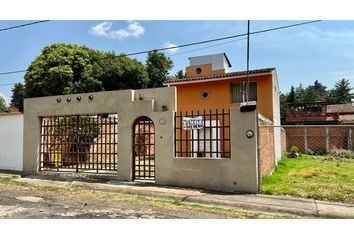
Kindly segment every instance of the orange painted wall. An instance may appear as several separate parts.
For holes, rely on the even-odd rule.
[[[239,83],[247,80],[245,78],[234,78],[236,79],[224,80],[217,80],[208,82],[200,83],[178,84],[174,85],[177,89],[177,111],[195,111],[200,110],[200,111],[212,109],[212,110],[225,108],[223,109],[227,110],[230,108],[240,108],[240,103],[232,103],[231,94],[231,83]],[[270,73],[269,75],[255,76],[250,77],[250,81],[257,81],[257,108],[262,115],[271,120],[273,119],[272,85],[272,76]],[[209,91],[209,97],[206,99],[202,98],[201,93],[205,90]]]

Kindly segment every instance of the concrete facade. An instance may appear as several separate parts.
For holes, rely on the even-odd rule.
[[[118,163],[117,180],[132,181],[133,155],[133,125],[136,119],[142,116],[148,117],[153,121],[155,128],[155,183],[178,186],[202,188],[206,189],[231,192],[247,192],[254,193],[258,192],[257,133],[257,116],[256,112],[241,113],[238,109],[232,109],[230,113],[231,129],[231,158],[225,159],[219,158],[215,159],[199,158],[174,158],[174,115],[177,109],[176,87],[137,90],[126,90],[66,95],[37,98],[25,99],[23,158],[23,171],[28,172],[35,172],[39,171],[40,127],[40,117],[86,114],[94,114],[113,113],[118,114]],[[248,130],[253,131],[254,135],[251,139],[245,135]],[[88,98],[92,96],[92,101]],[[81,100],[76,99],[80,96]]]
[[[165,168],[164,178],[161,178],[161,183],[163,184],[179,186],[201,188],[229,192],[240,192],[257,193],[259,188],[258,177],[257,148],[257,137],[256,124],[257,126],[256,112],[250,112],[242,113],[237,109],[231,109],[230,115],[231,127],[231,158],[217,158],[213,159],[203,158],[175,158],[169,159],[170,163],[164,162]],[[245,133],[249,130],[253,131],[255,137],[248,138]]]
[[[23,139],[23,113],[5,113],[0,115],[0,169],[9,170],[22,171],[23,153],[22,143]]]

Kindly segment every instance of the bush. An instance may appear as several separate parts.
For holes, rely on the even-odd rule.
[[[289,149],[288,156],[288,157],[293,158],[295,158],[299,156],[299,148],[295,146],[293,146]]]
[[[319,155],[324,156],[322,155],[327,155],[328,153],[326,149],[327,148],[321,148],[317,149],[314,153],[315,155]]]
[[[334,147],[330,150],[330,155],[334,157],[349,158],[354,158],[354,152],[350,150],[348,150],[342,149]]]

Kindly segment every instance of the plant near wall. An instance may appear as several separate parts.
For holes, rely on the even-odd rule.
[[[290,158],[297,158],[299,155],[299,151],[300,151],[298,147],[297,146],[293,146],[289,149],[288,156]]]
[[[57,126],[54,127],[54,136],[58,136],[53,140],[56,142],[60,142],[61,145],[65,146],[65,155],[61,156],[63,165],[74,164],[77,162],[77,156],[80,162],[86,162],[87,158],[87,154],[90,150],[91,146],[99,135],[101,130],[99,126],[93,123],[96,119],[96,118],[85,116],[73,116],[60,119]],[[80,155],[76,156],[78,152]]]
[[[9,107],[7,107],[6,103],[4,98],[0,96],[0,112],[9,112]]]

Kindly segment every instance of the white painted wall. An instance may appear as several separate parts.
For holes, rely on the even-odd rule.
[[[278,80],[275,70],[272,74],[273,88],[273,125],[275,126],[279,126],[281,125],[280,112],[280,92]],[[274,143],[275,147],[276,165],[278,162],[281,158],[281,131],[280,127],[274,127]]]
[[[13,170],[22,171],[23,167],[23,113],[9,113],[7,114],[0,114],[0,170]]]
[[[216,54],[201,56],[191,57],[189,58],[190,62],[190,66],[196,66],[206,64],[212,64],[212,70],[220,70],[225,69],[225,73],[229,71],[229,66],[224,54],[225,53],[218,53],[220,54]]]

